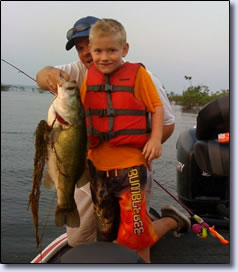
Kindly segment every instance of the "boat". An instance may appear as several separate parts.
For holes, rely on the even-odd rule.
[[[48,263],[52,259],[58,254],[60,250],[68,245],[67,233],[65,233],[61,235],[52,242],[41,252],[30,262],[32,263]]]
[[[68,245],[67,240],[67,232],[61,235],[51,243],[30,262],[35,264],[40,263],[65,263],[63,264],[70,263],[70,264],[77,263],[82,263],[86,264],[91,263],[102,263],[106,264],[113,263],[134,263],[144,263],[144,261],[133,251],[125,247],[115,243],[107,242],[95,242],[83,243],[77,247],[72,248]]]
[[[172,232],[168,233],[151,248],[151,260],[152,264],[230,264],[230,249],[229,245],[224,245],[217,239],[211,235],[208,235],[206,239],[200,239],[190,231],[179,238],[174,236]],[[61,235],[51,243],[30,262],[36,264],[44,263],[51,264],[123,264],[143,264],[144,262],[134,251],[114,243],[106,242],[95,242],[85,243],[73,248],[68,245],[67,240],[67,234],[65,233]],[[229,229],[220,228],[216,230],[229,241]]]
[[[229,175],[230,171],[229,150],[229,96],[223,96],[205,105],[199,112],[197,116],[197,122],[196,127],[183,131],[179,136],[176,146],[177,152],[177,191],[179,200],[192,209],[194,213],[198,213],[210,223],[223,227],[229,227],[230,195],[230,184]]]
[[[226,239],[229,240],[230,236],[230,221],[229,217],[230,202],[229,193],[230,189],[229,174],[229,139],[226,137],[229,132],[229,96],[225,96],[212,101],[201,109],[198,114],[196,127],[184,131],[179,135],[176,146],[177,152],[177,190],[178,200],[184,205],[200,216],[205,222],[211,226],[216,226],[216,231]],[[191,231],[179,237],[175,237],[172,232],[168,233],[151,248],[151,262],[155,264],[230,264],[230,248],[229,244],[224,244],[218,239],[212,235],[202,236],[196,235]],[[133,251],[115,243],[103,242],[96,242],[84,243],[72,249],[67,242],[67,234],[64,233],[51,243],[31,261],[34,263],[102,263],[106,264],[111,263],[143,263],[143,260]],[[158,218],[160,216],[155,209],[150,208],[150,214]],[[195,224],[194,218],[191,215],[191,223]]]

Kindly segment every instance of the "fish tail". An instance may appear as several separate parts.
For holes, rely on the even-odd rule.
[[[62,227],[65,225],[69,227],[75,228],[80,226],[80,218],[76,205],[73,205],[75,206],[71,209],[61,208],[57,206],[56,208],[55,219],[55,223],[57,227]]]

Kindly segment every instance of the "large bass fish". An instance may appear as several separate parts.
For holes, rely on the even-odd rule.
[[[57,205],[55,215],[55,224],[59,227],[66,225],[70,227],[78,227],[80,224],[80,218],[76,206],[74,198],[74,193],[76,182],[78,187],[83,186],[89,179],[88,173],[85,168],[87,145],[87,140],[84,111],[80,99],[76,81],[64,82],[62,87],[58,87],[58,93],[51,105],[48,112],[48,122],[41,120],[36,130],[34,167],[32,192],[30,195],[29,201],[31,205],[37,240],[37,244],[39,243],[38,232],[38,209],[40,190],[39,192],[45,160],[47,163],[47,170],[45,176],[45,184],[48,188],[54,185],[57,193]]]

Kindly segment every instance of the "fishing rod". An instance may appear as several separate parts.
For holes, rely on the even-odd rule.
[[[2,61],[13,67],[19,71],[19,72],[24,74],[31,79],[36,82],[36,80],[32,77],[27,74],[23,71],[12,64],[3,59],[1,59]]]
[[[21,73],[22,73],[28,77],[35,82],[37,82],[34,78],[27,74],[23,71],[14,65],[5,60],[1,58],[1,60],[11,66],[17,70]],[[50,93],[54,95],[56,94],[54,93],[53,92],[49,90]]]
[[[211,235],[217,238],[221,243],[225,244],[229,244],[229,241],[227,240],[215,230],[215,226],[210,227],[202,218],[195,214],[185,205],[172,194],[167,190],[164,186],[154,179],[153,180],[153,181],[176,201],[182,207],[192,216],[198,224],[194,224],[192,227],[192,229],[193,233],[197,235],[200,238],[207,238],[207,230],[209,231]]]

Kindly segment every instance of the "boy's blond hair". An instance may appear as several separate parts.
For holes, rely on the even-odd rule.
[[[113,19],[105,19],[105,18],[98,21],[91,27],[89,35],[89,42],[91,43],[94,37],[95,38],[97,36],[114,35],[118,35],[118,38],[121,45],[124,46],[126,43],[126,32],[122,24],[119,22]]]

